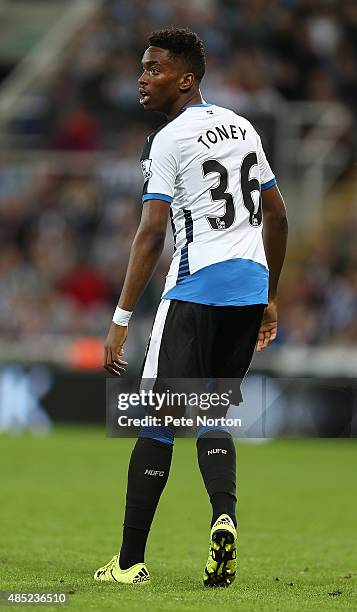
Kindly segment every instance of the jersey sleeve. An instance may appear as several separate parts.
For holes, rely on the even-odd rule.
[[[141,164],[144,180],[142,203],[150,199],[158,199],[171,203],[173,199],[176,178],[178,171],[179,158],[178,157],[178,146],[170,130],[163,130],[150,136],[145,144],[141,158]]]
[[[257,153],[259,170],[260,174],[261,190],[266,190],[273,186],[277,183],[276,179],[267,159],[262,145],[261,139],[258,135],[258,149]]]

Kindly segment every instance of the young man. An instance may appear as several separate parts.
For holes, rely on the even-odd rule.
[[[123,357],[130,316],[157,263],[163,248],[169,214],[175,239],[175,248],[162,299],[157,312],[143,369],[143,378],[197,378],[218,377],[243,378],[249,367],[255,346],[259,352],[277,336],[277,285],[286,250],[287,224],[284,204],[263,150],[260,138],[250,123],[230,110],[203,101],[198,87],[206,69],[203,44],[195,33],[180,28],[153,32],[143,58],[143,72],[139,80],[140,103],[146,109],[166,113],[168,122],[148,138],[141,160],[144,179],[142,218],[132,246],[125,282],[105,345],[105,369],[119,377],[127,364]],[[173,431],[167,427],[142,428],[130,460],[122,547],[120,553],[95,573],[95,579],[123,583],[140,583],[150,579],[144,560],[145,545],[155,511],[169,474],[173,444]],[[204,572],[204,584],[208,586],[229,586],[234,580],[236,569],[236,478],[235,449],[231,436],[223,428],[199,434],[197,445],[199,466],[212,506],[211,542],[209,555]],[[264,213],[264,245],[262,227]]]

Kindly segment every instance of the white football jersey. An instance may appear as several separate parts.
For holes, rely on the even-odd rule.
[[[152,199],[168,201],[175,244],[173,258],[167,275],[163,298],[174,299],[221,306],[267,303],[268,291],[268,272],[262,237],[262,217],[261,190],[268,189],[277,183],[264,153],[260,137],[249,121],[228,109],[205,103],[186,107],[177,116],[149,137],[143,151],[141,162],[144,177],[143,202]]]

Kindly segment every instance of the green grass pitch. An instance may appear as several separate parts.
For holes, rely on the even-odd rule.
[[[239,492],[239,575],[230,589],[209,590],[202,587],[202,572],[207,555],[210,509],[197,466],[194,440],[177,440],[169,483],[163,495],[151,534],[147,552],[147,563],[152,576],[152,584],[132,587],[94,582],[92,578],[95,569],[109,560],[119,548],[128,457],[134,440],[108,439],[99,428],[58,428],[46,438],[0,436],[0,589],[21,591],[52,590],[70,592],[69,610],[174,611],[246,611],[357,610],[357,480],[357,440],[285,440],[256,445],[237,444]],[[60,607],[44,606],[43,610],[55,610]]]

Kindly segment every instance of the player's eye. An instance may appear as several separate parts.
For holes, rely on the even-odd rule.
[[[150,71],[151,74],[159,74],[159,70],[158,70],[155,68],[151,68]]]

